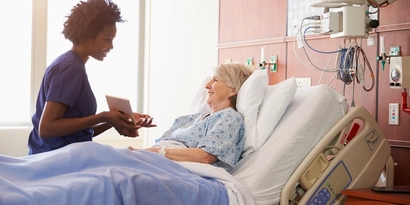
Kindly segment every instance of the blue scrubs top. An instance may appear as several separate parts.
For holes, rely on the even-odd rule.
[[[89,83],[84,64],[81,58],[74,51],[68,51],[60,56],[46,69],[38,95],[36,105],[36,111],[32,117],[33,129],[29,136],[28,144],[29,150],[29,154],[34,154],[57,149],[75,142],[91,141],[94,133],[92,126],[79,132],[64,136],[56,136],[52,138],[44,139],[40,138],[38,133],[39,123],[45,104],[48,101],[59,102],[68,105],[68,109],[63,113],[63,118],[78,118],[93,115],[96,113],[97,103]]]

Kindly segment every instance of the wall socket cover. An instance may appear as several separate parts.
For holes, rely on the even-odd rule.
[[[311,78],[296,78],[296,84],[298,88],[303,87],[307,87],[311,86]]]
[[[389,103],[389,115],[388,124],[391,125],[399,125],[399,103]]]

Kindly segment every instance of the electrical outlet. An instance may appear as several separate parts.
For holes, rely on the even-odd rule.
[[[311,78],[296,78],[296,83],[298,88],[303,87],[307,87],[311,86]]]
[[[375,40],[373,36],[372,38],[371,36],[367,38],[367,46],[373,46],[375,44]]]
[[[389,117],[388,121],[389,125],[399,125],[399,103],[389,103]]]

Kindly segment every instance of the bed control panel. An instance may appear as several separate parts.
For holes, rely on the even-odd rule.
[[[309,200],[307,204],[310,205],[315,205],[332,204],[337,197],[341,194],[341,191],[348,187],[352,180],[352,178],[343,161],[340,161],[330,173],[325,176],[319,186]]]
[[[307,204],[311,205],[310,204],[312,205],[321,204],[327,204],[329,201],[331,197],[331,195],[329,189],[325,188],[322,188],[322,190],[320,190],[316,197],[314,197],[312,201]]]

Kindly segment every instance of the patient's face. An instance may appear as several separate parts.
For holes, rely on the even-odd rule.
[[[207,102],[211,107],[214,111],[224,109],[231,106],[229,99],[229,97],[235,95],[236,93],[235,89],[226,85],[226,83],[221,80],[217,77],[214,76],[206,85],[206,89],[208,90],[208,97]]]

